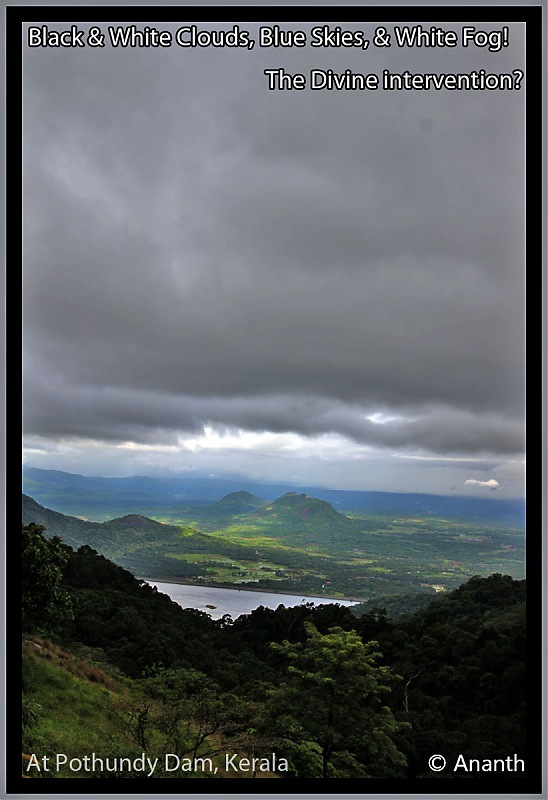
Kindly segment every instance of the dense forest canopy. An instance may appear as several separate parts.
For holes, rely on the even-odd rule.
[[[431,777],[427,759],[442,748],[448,764],[460,757],[494,759],[513,754],[523,759],[526,753],[525,583],[500,574],[474,578],[415,612],[392,619],[384,608],[374,607],[360,617],[336,603],[314,607],[310,604],[273,610],[262,607],[233,621],[228,615],[215,622],[205,613],[183,608],[86,545],[74,550],[57,539],[47,539],[40,525],[23,526],[23,637],[27,644],[45,636],[76,657],[87,656],[124,689],[109,692],[108,711],[130,753],[135,746],[151,755],[169,751],[181,759],[209,758],[214,769],[219,752],[244,753],[269,767],[268,776],[286,778],[404,778]],[[48,714],[39,691],[40,659],[27,645],[24,657],[23,747],[27,753],[49,748],[43,737]],[[527,774],[520,769],[506,777],[517,780]]]

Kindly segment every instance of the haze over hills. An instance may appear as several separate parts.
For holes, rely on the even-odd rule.
[[[320,487],[296,487],[290,484],[272,484],[214,478],[184,477],[159,477],[137,476],[118,478],[79,475],[55,470],[46,470],[24,466],[23,471],[23,491],[48,507],[67,514],[101,520],[130,513],[138,513],[155,516],[161,512],[163,517],[176,519],[181,508],[220,502],[225,495],[245,492],[243,504],[249,503],[249,495],[255,496],[254,504],[261,499],[272,501],[286,493],[297,491],[327,502],[342,512],[362,512],[372,514],[408,514],[476,518],[523,526],[525,509],[524,500],[484,498],[425,494],[334,490]],[[222,513],[227,509],[218,507]]]

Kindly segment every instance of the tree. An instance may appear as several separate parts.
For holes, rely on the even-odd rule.
[[[22,621],[24,630],[42,630],[53,633],[65,620],[72,618],[72,605],[70,595],[63,585],[63,571],[69,557],[69,550],[57,536],[47,540],[43,534],[45,527],[32,523],[22,528]]]
[[[153,677],[146,678],[142,682],[143,689],[155,702],[154,725],[164,736],[164,747],[178,756],[191,756],[194,760],[199,755],[211,755],[217,753],[219,749],[218,736],[234,727],[233,717],[236,700],[234,696],[221,692],[218,685],[205,674],[193,669],[158,669]]]
[[[339,627],[330,628],[323,636],[311,622],[305,624],[307,636],[306,642],[293,644],[287,641],[271,646],[290,661],[284,683],[270,693],[268,708],[271,722],[279,734],[285,736],[288,756],[295,766],[300,777],[382,777],[402,775],[407,761],[392,740],[404,725],[397,722],[389,708],[383,704],[382,696],[390,691],[389,683],[395,679],[388,668],[377,665],[376,642],[364,643],[355,631],[345,631]]]

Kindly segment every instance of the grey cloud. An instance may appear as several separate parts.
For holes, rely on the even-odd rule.
[[[368,445],[445,453],[520,453],[523,447],[524,335],[522,96],[518,93],[269,93],[262,70],[273,62],[271,52],[106,51],[102,52],[25,52],[25,303],[26,429],[36,434],[113,440],[172,441],[178,431],[199,431],[205,423],[314,435],[334,431]],[[488,65],[494,72],[517,67],[516,54],[474,55],[403,52],[369,54],[291,50],[283,54],[288,67],[350,67],[433,69],[444,63],[462,71]],[[386,408],[415,419],[378,426],[365,417]]]
[[[520,453],[523,447],[523,431],[519,420],[510,420],[494,414],[477,415],[447,407],[409,408],[409,417],[395,416],[385,423],[374,422],[363,408],[349,404],[337,404],[333,399],[314,396],[276,395],[232,397],[193,397],[177,395],[163,395],[154,391],[123,390],[104,387],[99,391],[83,387],[72,387],[44,376],[38,381],[35,374],[29,382],[30,389],[25,416],[25,426],[28,433],[58,437],[79,437],[119,442],[129,441],[174,444],[182,436],[202,432],[205,426],[281,433],[291,431],[307,436],[337,433],[367,447],[426,451],[448,454]],[[63,419],[51,413],[51,408],[63,406]]]

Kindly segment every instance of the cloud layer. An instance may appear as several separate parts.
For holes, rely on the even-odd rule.
[[[26,50],[24,66],[25,242],[24,258],[25,434],[55,441],[84,440],[172,445],[211,426],[218,430],[287,432],[311,439],[331,434],[380,451],[505,458],[523,453],[524,332],[523,95],[519,93],[268,92],[262,70],[273,64],[270,51],[105,50],[99,56],[95,51]],[[511,71],[521,50],[520,31],[513,28],[511,53],[474,53],[474,65],[461,53],[380,52],[368,54],[368,68],[434,68],[445,66]],[[287,69],[358,67],[361,52],[285,51]]]

